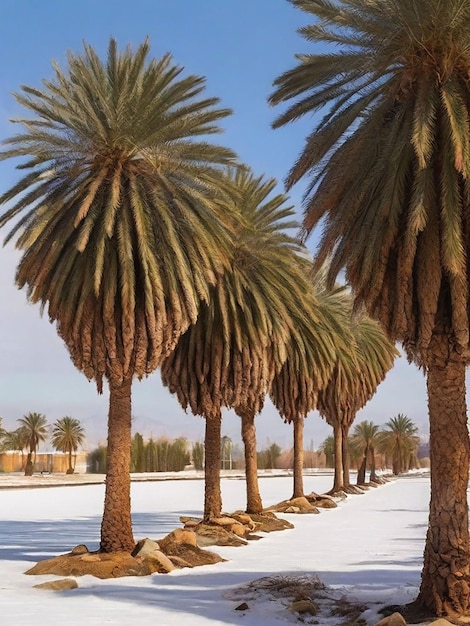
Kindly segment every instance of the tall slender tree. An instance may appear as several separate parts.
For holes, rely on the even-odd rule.
[[[387,421],[379,436],[379,447],[381,451],[385,453],[388,459],[391,459],[393,473],[396,475],[408,470],[413,461],[417,460],[417,451],[420,440],[417,427],[410,418],[403,414],[399,414]]]
[[[368,420],[364,420],[355,425],[349,443],[354,447],[360,448],[362,453],[362,459],[358,470],[357,479],[357,485],[363,485],[366,481],[366,477],[367,465],[370,464],[370,482],[376,481],[375,464],[375,451],[378,444],[379,426]]]
[[[277,78],[271,103],[291,103],[275,122],[276,128],[312,112],[322,111],[287,179],[288,188],[308,174],[303,227],[305,236],[321,223],[323,230],[317,253],[318,264],[330,256],[330,280],[344,268],[356,302],[365,306],[369,314],[380,321],[393,341],[401,341],[409,359],[425,370],[430,424],[431,500],[421,585],[415,606],[442,616],[458,617],[470,614],[470,543],[467,495],[470,448],[466,411],[465,370],[469,361],[470,191],[470,2],[466,0],[291,0],[292,4],[311,15],[313,23],[300,29],[301,36],[319,47],[297,57],[297,65]]]
[[[309,275],[316,300],[316,311],[326,320],[334,335],[335,349],[331,354],[332,359],[329,365],[329,376],[318,376],[318,354],[315,348],[318,338],[319,327],[317,321],[307,313],[297,325],[298,332],[291,336],[287,349],[287,358],[280,371],[275,375],[270,390],[270,398],[284,420],[293,426],[293,497],[300,497],[304,495],[303,478],[303,441],[304,421],[310,411],[314,410],[317,406],[319,391],[327,386],[339,355],[353,367],[356,359],[355,341],[350,329],[349,317],[350,311],[349,297],[344,286],[330,290],[325,287],[325,274],[323,270]]]
[[[75,470],[75,465],[72,460],[73,454],[76,454],[79,446],[82,445],[85,439],[85,432],[79,420],[68,416],[58,419],[54,424],[51,439],[51,443],[55,449],[68,454],[68,465],[67,474],[73,474]]]
[[[351,309],[348,321],[355,350],[355,358],[353,362],[347,353],[339,351],[333,372],[325,388],[320,390],[318,396],[317,407],[320,413],[333,428],[335,443],[335,472],[332,493],[350,490],[349,467],[349,450],[347,444],[349,430],[358,412],[372,397],[390,369],[398,352],[393,344],[385,335],[378,323],[363,314],[354,315]]]
[[[148,61],[149,43],[119,51],[115,39],[110,39],[107,60],[101,60],[92,47],[85,45],[83,55],[69,54],[65,71],[54,64],[54,79],[43,81],[43,88],[23,87],[16,99],[33,117],[17,120],[24,130],[6,141],[0,158],[20,158],[24,176],[0,197],[0,203],[9,203],[0,220],[0,225],[15,221],[6,241],[15,238],[22,255],[15,278],[19,288],[26,286],[29,302],[42,304],[68,348],[74,364],[102,391],[104,378],[109,385],[108,454],[105,500],[100,543],[102,552],[134,549],[130,505],[131,390],[134,376],[140,379],[154,370],[197,316],[200,302],[208,299],[209,289],[230,261],[231,232],[226,220],[223,167],[236,161],[232,151],[209,142],[207,137],[220,131],[219,122],[231,112],[218,106],[218,99],[202,97],[205,79],[193,75],[182,76],[183,69],[174,64],[170,55]]]
[[[35,412],[31,412],[18,419],[20,426],[20,432],[24,437],[23,441],[27,443],[28,451],[25,469],[25,475],[30,476],[33,474],[36,455],[40,443],[46,440],[48,435],[48,426],[46,416],[40,413]]]
[[[244,221],[236,232],[235,249],[231,270],[225,273],[214,289],[209,304],[203,307],[197,321],[180,340],[175,350],[162,364],[162,380],[177,397],[185,410],[188,406],[194,414],[204,416],[206,422],[205,445],[205,495],[204,518],[209,520],[221,514],[220,479],[221,407],[233,407],[242,420],[242,437],[244,442],[247,485],[247,511],[258,512],[263,509],[257,479],[255,417],[261,410],[272,379],[286,358],[286,346],[292,333],[297,333],[297,318],[302,316],[311,293],[303,263],[304,251],[286,230],[295,226],[292,208],[283,194],[271,195],[276,183],[242,169],[233,172],[231,177],[234,188],[233,204],[240,212]],[[317,341],[314,347],[318,355],[318,376],[327,375],[326,368],[334,351],[334,344],[329,328],[319,323]],[[309,312],[317,322],[314,304]]]

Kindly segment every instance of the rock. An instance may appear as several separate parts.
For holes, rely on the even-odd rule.
[[[251,517],[256,524],[256,530],[259,532],[266,532],[266,533],[294,528],[294,525],[290,522],[286,520],[278,518],[272,511],[267,510],[260,514],[250,514]]]
[[[150,565],[150,570],[154,564],[158,568],[153,570],[159,573],[168,573],[172,571],[176,568],[172,561],[162,552],[159,550],[154,550],[154,551],[147,553],[144,558],[144,562]]]
[[[200,522],[201,521],[191,520],[187,520],[184,524],[184,528],[192,529],[193,528],[197,526]]]
[[[214,546],[212,545],[225,546],[236,546],[247,545],[247,541],[243,539],[226,528],[218,525],[206,524],[201,523],[194,529],[197,539],[197,545],[201,547]]]
[[[73,579],[66,578],[64,579],[59,579],[46,582],[38,584],[33,586],[34,588],[41,589],[59,591],[68,590],[78,588],[77,582]]]
[[[283,501],[269,508],[268,510],[287,513],[319,513],[319,511],[307,498],[302,496],[289,500]]]
[[[135,557],[139,556],[143,557],[152,552],[160,550],[160,546],[157,542],[147,538],[139,541],[134,549],[131,554]]]
[[[231,517],[227,516],[221,516],[223,517],[214,518],[210,519],[210,523],[224,527],[226,526],[230,526],[236,522],[236,521],[238,521]]]
[[[405,620],[401,614],[395,611],[394,613],[386,617],[376,624],[375,626],[408,626]]]
[[[176,543],[179,544],[197,546],[197,538],[194,530],[184,529],[176,529],[172,531],[163,539],[158,542],[161,550],[167,553],[167,548],[166,550],[165,545],[169,543],[172,544]]]
[[[173,555],[167,556],[176,568],[192,568],[193,564],[181,557]]]
[[[183,563],[187,563],[189,567],[211,564],[226,561],[215,553],[201,549],[198,544],[195,532],[183,529],[176,529],[158,542],[161,550],[170,560],[174,565],[179,566]]]
[[[148,575],[157,571],[158,567],[156,563],[147,562],[142,557],[132,557],[128,552],[102,553],[79,555],[66,554],[47,560],[41,561],[24,573],[30,575],[54,574],[60,576],[74,576],[91,575],[101,579],[115,578],[119,577]]]
[[[217,554],[211,551],[203,549],[199,547],[186,544],[173,544],[173,546],[169,546],[165,553],[168,558],[178,567],[178,562],[182,567],[182,563],[187,563],[186,567],[192,567],[215,564],[221,562],[225,562],[225,560]]]
[[[332,508],[336,508],[338,505],[332,497],[327,495],[310,494],[305,497],[311,504],[318,508],[323,508],[327,509]]]
[[[239,511],[235,512],[237,513],[232,514],[232,517],[239,522],[244,525],[250,527],[250,530],[254,530],[255,526],[256,526],[253,521],[249,514]]]
[[[231,525],[229,529],[231,533],[233,533],[239,537],[243,537],[249,532],[247,528],[242,524],[238,522],[235,522],[235,523]]]
[[[440,618],[432,622],[429,622],[429,626],[452,626],[452,623],[447,620],[443,618]]]
[[[87,546],[83,544],[79,544],[72,549],[70,553],[72,555],[80,555],[89,553]]]
[[[317,611],[316,607],[312,601],[307,599],[303,599],[301,600],[295,601],[288,607],[292,612],[296,612],[301,614],[305,614],[307,613],[311,615],[316,615]]]
[[[188,516],[180,516],[180,518],[179,518],[182,523],[186,525],[187,523],[192,522],[196,523],[196,524],[201,522],[202,520],[199,518],[192,517]]]
[[[234,610],[240,611],[244,611],[249,609],[249,605],[245,602],[242,603],[236,607],[235,608]]]

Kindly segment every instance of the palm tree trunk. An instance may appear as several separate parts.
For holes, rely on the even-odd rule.
[[[465,387],[465,361],[453,348],[452,339],[445,333],[434,335],[431,344],[433,359],[428,368],[427,383],[430,430],[431,493],[429,519],[420,591],[416,603],[434,612],[439,616],[468,615],[470,611],[470,549],[467,492],[469,476],[469,455],[470,449],[466,410]]]
[[[334,482],[333,487],[330,493],[335,493],[343,490],[344,487],[343,482],[342,442],[342,432],[341,425],[336,422],[333,427],[334,433],[334,445],[335,449],[334,468]]]
[[[256,432],[254,421],[254,415],[249,415],[244,412],[241,416],[242,428],[242,439],[244,444],[245,466],[246,488],[247,503],[246,508],[246,513],[260,513],[264,510],[259,490],[257,460],[257,455]]]
[[[105,552],[133,551],[135,545],[132,529],[130,495],[130,461],[131,439],[131,393],[132,377],[124,381],[119,385],[109,383],[110,396],[109,401],[108,432],[106,484],[104,510],[101,527],[101,534],[100,551]]]
[[[210,520],[221,516],[222,504],[220,481],[221,453],[221,416],[220,411],[216,411],[205,416],[205,488],[204,511],[203,518],[205,522],[209,522]]]
[[[370,473],[369,482],[377,482],[376,468],[375,463],[375,451],[373,446],[371,444],[370,451]]]
[[[67,473],[69,474],[73,474],[74,473],[74,469],[72,466],[72,449],[70,446],[69,451],[69,465]]]
[[[349,424],[344,423],[341,425],[342,431],[342,451],[343,473],[343,485],[345,490],[351,487],[350,476],[350,454],[348,442],[348,439],[350,427]]]
[[[32,476],[33,474],[34,468],[34,464],[32,458],[32,451],[28,451],[27,458],[25,466],[24,475],[27,476]]]
[[[294,449],[293,472],[293,498],[304,496],[303,477],[304,451],[303,443],[304,427],[304,418],[301,416],[297,416],[293,421],[293,445]]]
[[[367,466],[367,461],[369,449],[369,444],[367,444],[364,453],[360,468],[359,468],[357,476],[357,485],[361,485],[365,484],[365,478]]]

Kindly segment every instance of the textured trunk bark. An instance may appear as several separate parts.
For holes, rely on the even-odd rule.
[[[301,416],[294,418],[293,425],[293,445],[294,449],[293,472],[293,498],[304,496],[303,477],[304,453],[303,441],[304,429],[304,418]]]
[[[245,464],[246,492],[247,501],[246,508],[246,513],[262,513],[263,506],[259,490],[258,478],[257,457],[256,430],[253,415],[242,414],[241,418],[242,426],[241,432],[244,445]]]
[[[428,367],[427,382],[430,434],[431,492],[429,519],[420,591],[416,603],[440,616],[461,616],[470,614],[470,555],[467,493],[469,474],[469,437],[467,423],[465,391],[465,362],[455,350],[449,337],[445,333],[434,335],[431,346],[434,357]]]
[[[332,488],[331,493],[342,491],[344,487],[342,477],[343,472],[342,451],[342,430],[340,424],[335,424],[333,428],[334,430],[335,457],[334,462],[334,483]]]
[[[349,450],[348,439],[350,427],[348,424],[342,424],[342,451],[343,473],[343,484],[345,491],[351,486],[350,477],[350,454]]]
[[[221,517],[222,505],[220,482],[221,452],[221,415],[219,410],[213,414],[207,415],[205,419],[205,487],[204,512],[203,518],[205,522],[209,522],[213,518]]]
[[[369,481],[372,482],[376,482],[377,480],[375,461],[375,451],[373,446],[371,446],[370,449],[370,474]]]
[[[32,452],[27,453],[27,459],[25,467],[25,471],[24,475],[27,476],[33,476],[34,466],[32,459]]]
[[[370,446],[366,445],[362,462],[357,475],[357,485],[365,484],[365,478],[367,466],[367,462],[369,447]]]
[[[130,494],[130,462],[131,440],[131,393],[132,379],[128,379],[118,386],[109,382],[110,397],[109,402],[107,460],[104,512],[102,520],[100,550],[106,552],[132,551],[135,546],[132,529]]]

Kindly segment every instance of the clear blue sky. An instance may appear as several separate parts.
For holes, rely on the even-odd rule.
[[[296,34],[297,27],[309,22],[306,16],[286,0],[90,0],[2,0],[0,31],[0,140],[16,132],[8,120],[20,113],[11,94],[23,84],[39,85],[42,78],[52,77],[51,60],[65,66],[67,50],[80,52],[84,41],[104,54],[111,35],[117,39],[119,46],[137,45],[149,36],[152,56],[158,57],[167,52],[189,73],[205,76],[207,80],[207,95],[219,97],[235,114],[224,123],[226,131],[219,141],[233,148],[256,173],[276,178],[282,192],[282,181],[300,150],[313,121],[307,119],[277,131],[270,130],[276,112],[266,104],[274,78],[294,64],[294,53],[306,51],[309,45]],[[75,370],[65,348],[46,318],[40,318],[39,309],[26,304],[26,295],[13,286],[17,257],[11,246],[0,250],[0,412],[5,428],[15,429],[17,418],[30,411],[44,412],[50,422],[67,414],[80,419],[85,426],[90,444],[106,440],[107,395],[98,397],[94,386]],[[203,439],[203,420],[183,412],[176,401],[162,386],[158,372],[145,381],[134,385],[133,400],[134,428],[146,436],[186,436],[192,440]],[[372,400],[358,415],[358,420],[368,419],[380,424],[398,413],[405,413],[418,424],[422,435],[428,431],[424,378],[401,358]],[[269,402],[257,421],[259,443],[262,448],[268,440],[290,448],[291,433]],[[305,445],[317,448],[331,430],[315,413],[306,420]],[[223,432],[236,441],[240,440],[238,419],[231,413],[224,415]],[[12,184],[17,176],[11,163],[0,163],[0,190]],[[302,189],[300,185],[290,196],[301,216]],[[313,238],[308,244],[313,251],[315,242]]]

